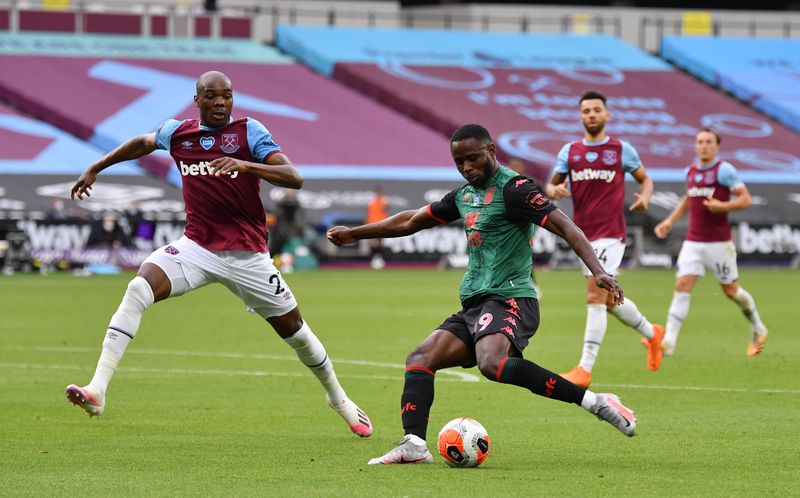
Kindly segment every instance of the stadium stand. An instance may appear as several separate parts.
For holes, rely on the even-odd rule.
[[[307,179],[304,196],[320,195],[308,217],[316,222],[324,211],[343,209],[363,216],[363,206],[351,206],[353,197],[368,198],[376,182],[383,182],[389,195],[403,193],[405,183],[426,181],[426,189],[410,187],[416,197],[401,203],[420,204],[427,188],[449,188],[461,178],[451,165],[446,138],[422,125],[288,59],[276,50],[253,42],[230,41],[196,42],[184,40],[127,40],[85,36],[67,41],[63,35],[21,35],[18,44],[6,44],[0,59],[0,88],[16,108],[49,122],[106,152],[131,136],[154,130],[165,118],[197,116],[191,98],[196,77],[213,66],[231,76],[236,91],[235,114],[251,116],[264,122]],[[176,185],[180,183],[179,173],[165,153],[141,159],[140,163],[147,171]],[[277,195],[273,189],[264,189],[265,201],[270,204],[269,194]],[[352,187],[354,181],[361,181],[364,191]],[[158,59],[151,54],[159,52],[169,54]],[[84,168],[90,161],[76,162]],[[391,182],[401,182],[396,191]]]
[[[800,40],[796,39],[681,37],[664,37],[660,56],[710,84],[718,86],[796,131],[800,133]]]
[[[576,112],[576,97],[589,88],[607,93],[613,116],[609,131],[633,143],[656,181],[682,181],[682,169],[693,160],[692,136],[700,126],[715,126],[725,137],[725,157],[737,163],[745,182],[797,182],[800,163],[794,144],[797,138],[793,132],[766,119],[744,105],[708,87],[654,57],[612,37],[588,35],[527,35],[428,30],[372,30],[279,26],[277,46],[314,68],[448,135],[461,123],[480,120],[494,132],[504,159],[516,155],[538,166],[536,173],[540,179],[546,177],[562,144],[583,134]]]

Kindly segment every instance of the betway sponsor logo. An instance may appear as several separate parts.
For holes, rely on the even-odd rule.
[[[182,161],[180,161],[179,166],[182,176],[205,176],[214,174],[214,169],[209,167],[209,162],[204,161],[194,164],[186,164]],[[236,171],[227,174],[232,178],[236,178],[238,175],[238,171]]]
[[[571,181],[573,182],[591,180],[597,180],[604,181],[607,183],[611,183],[614,179],[616,175],[616,171],[600,169],[587,168],[579,171],[571,170]]]
[[[748,222],[742,222],[738,224],[738,248],[742,254],[752,254],[756,253],[765,254],[792,254],[800,252],[800,229],[791,226],[787,224],[775,224],[770,227],[759,228],[753,227]]]
[[[704,198],[713,196],[715,189],[714,187],[695,187],[688,188],[687,193],[688,197],[704,197]]]

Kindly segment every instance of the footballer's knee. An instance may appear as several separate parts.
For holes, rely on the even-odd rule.
[[[434,366],[431,360],[431,356],[424,343],[419,345],[406,356],[406,367],[413,366],[422,366],[434,370]]]
[[[739,288],[737,281],[732,283],[730,284],[722,284],[722,288],[727,298],[734,300]]]
[[[493,381],[497,381],[497,373],[499,369],[500,360],[496,358],[483,358],[478,360],[478,368],[482,375],[488,379]]]

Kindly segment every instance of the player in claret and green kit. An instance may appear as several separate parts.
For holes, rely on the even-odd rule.
[[[81,175],[72,189],[72,198],[88,196],[99,172],[116,163],[141,157],[160,149],[169,151],[181,173],[187,223],[184,236],[152,253],[142,264],[135,278],[131,280],[120,304],[109,323],[95,373],[90,383],[82,387],[72,384],[65,389],[68,400],[84,409],[91,416],[101,416],[105,408],[107,387],[128,345],[136,335],[143,312],[156,302],[183,294],[211,283],[221,283],[239,297],[249,310],[264,318],[314,374],[325,389],[327,402],[346,422],[352,432],[363,437],[371,436],[373,427],[367,415],[348,398],[339,383],[325,348],[302,317],[296,299],[270,257],[267,242],[266,216],[259,194],[262,180],[276,186],[299,189],[303,182],[300,174],[263,125],[252,118],[232,119],[233,91],[230,79],[220,72],[211,71],[201,75],[196,84],[195,104],[199,111],[199,119],[167,120],[156,132],[132,138],[104,156]]]
[[[420,209],[401,212],[383,221],[354,228],[334,227],[328,231],[328,239],[336,245],[353,243],[362,239],[400,237],[463,218],[468,245],[468,267],[460,289],[461,310],[449,317],[426,339],[407,356],[404,390],[400,402],[402,422],[405,434],[397,447],[380,457],[370,460],[370,464],[427,463],[433,459],[425,443],[430,408],[433,402],[435,372],[443,368],[477,366],[483,375],[492,381],[524,387],[539,395],[579,405],[629,436],[635,435],[636,421],[632,411],[622,405],[616,395],[593,393],[522,357],[522,353],[539,326],[538,299],[531,280],[530,241],[534,223],[564,238],[591,270],[598,286],[609,291],[615,303],[623,301],[622,290],[614,278],[604,272],[588,241],[574,223],[551,203],[533,181],[502,166],[496,160],[495,147],[488,131],[480,125],[469,124],[458,128],[451,140],[451,153],[457,168],[468,183],[450,192],[440,200]]]

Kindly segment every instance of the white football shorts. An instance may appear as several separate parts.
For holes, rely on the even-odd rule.
[[[257,313],[264,318],[284,315],[296,307],[297,303],[289,287],[276,267],[269,253],[261,253],[249,251],[212,251],[204,248],[184,235],[177,240],[158,249],[145,259],[144,263],[152,263],[160,267],[170,280],[172,289],[170,297],[179,296],[208,284],[217,282],[223,284],[243,301],[248,311]]]
[[[737,264],[736,248],[733,241],[709,242],[683,241],[677,261],[677,277],[688,275],[703,276],[706,268],[713,272],[720,284],[729,284],[739,279]]]
[[[613,276],[618,275],[620,266],[622,261],[626,245],[622,240],[614,238],[601,238],[590,242],[594,251],[602,266],[605,272]],[[584,276],[589,277],[593,275],[588,267],[581,261],[581,265]]]

